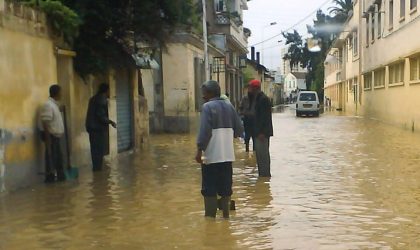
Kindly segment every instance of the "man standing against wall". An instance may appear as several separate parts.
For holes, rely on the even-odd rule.
[[[205,217],[215,218],[216,216],[218,205],[217,195],[221,196],[221,205],[224,218],[229,218],[229,208],[230,198],[232,194],[232,176],[233,174],[232,163],[235,159],[233,139],[239,137],[243,130],[240,119],[232,105],[227,103],[221,98],[221,92],[219,84],[215,81],[209,81],[204,83],[202,87],[203,97],[206,103],[203,106],[201,116],[200,130],[197,140],[197,148],[196,161],[202,165],[202,195],[204,196],[205,212]]]
[[[90,99],[87,113],[86,122],[86,128],[89,135],[90,144],[91,148],[91,155],[93,167],[93,171],[98,171],[102,170],[103,164],[103,159],[106,154],[108,150],[109,126],[110,125],[116,128],[116,123],[109,119],[108,106],[108,99],[110,95],[109,85],[105,83],[100,85],[97,94]]]
[[[271,162],[269,150],[270,139],[273,135],[272,114],[272,105],[269,98],[261,91],[261,82],[258,80],[252,80],[249,84],[249,92],[253,97],[255,101],[255,128],[254,135],[256,138],[256,152],[259,175],[261,177],[271,177],[271,173],[270,166]]]
[[[60,139],[64,133],[64,125],[62,116],[60,111],[59,102],[61,98],[61,88],[57,85],[52,85],[49,90],[50,96],[48,100],[42,107],[40,111],[38,125],[41,132],[41,138],[45,144],[45,149],[46,174],[45,183],[51,183],[55,181],[57,176],[57,181],[65,181],[65,178],[63,166],[63,157],[60,143]]]

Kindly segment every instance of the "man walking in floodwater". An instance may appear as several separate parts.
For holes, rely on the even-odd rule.
[[[235,160],[233,139],[239,137],[243,130],[240,119],[232,105],[227,103],[221,98],[221,91],[218,82],[214,81],[207,81],[202,85],[203,96],[205,103],[202,108],[200,129],[197,140],[197,148],[196,161],[202,165],[202,195],[204,196],[205,216],[215,218],[217,213],[218,205],[217,195],[221,196],[221,205],[224,218],[229,218],[229,208],[230,198],[232,194],[232,177],[233,173],[232,164]]]
[[[108,100],[110,93],[109,85],[103,82],[100,86],[97,94],[90,99],[86,119],[86,128],[89,135],[90,144],[91,148],[91,155],[93,167],[93,171],[98,171],[102,170],[103,164],[103,159],[106,154],[108,150],[109,124],[115,128],[116,128],[116,123],[109,119],[108,108]]]
[[[49,94],[50,96],[48,100],[43,106],[40,111],[38,125],[41,132],[41,140],[45,143],[46,149],[45,153],[46,169],[45,183],[51,183],[57,181],[65,181],[65,178],[63,166],[63,157],[61,148],[60,139],[64,133],[64,124],[60,109],[59,102],[61,98],[61,87],[58,85],[52,85],[49,90]]]
[[[271,162],[270,155],[269,151],[270,139],[273,135],[272,114],[272,105],[270,100],[261,90],[261,82],[258,80],[252,80],[249,84],[249,92],[253,97],[255,101],[255,126],[254,135],[256,138],[256,153],[259,176],[262,177],[271,177],[271,172],[270,168]]]

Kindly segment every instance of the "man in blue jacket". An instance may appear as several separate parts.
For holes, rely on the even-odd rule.
[[[202,108],[200,129],[197,140],[197,148],[196,161],[202,165],[202,195],[204,196],[205,216],[215,218],[218,206],[217,195],[221,196],[221,205],[224,218],[229,218],[229,208],[230,198],[232,194],[232,178],[233,172],[232,167],[232,163],[235,159],[233,139],[239,137],[243,131],[242,125],[240,119],[233,106],[227,103],[221,98],[221,92],[219,84],[215,81],[207,81],[202,85],[203,97],[206,102]]]

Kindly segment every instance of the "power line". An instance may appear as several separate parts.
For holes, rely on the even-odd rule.
[[[271,46],[272,47],[265,48],[265,50],[267,50],[275,48],[284,46],[284,45],[283,43],[279,43],[279,44]],[[307,33],[306,33],[302,35],[302,39],[305,40],[307,38],[309,38],[309,34]]]
[[[318,10],[322,8],[330,2],[332,1],[330,0],[328,0],[326,1],[314,11],[309,14],[290,27],[285,30],[284,30],[280,33],[267,39],[257,43],[250,46],[248,47],[253,47],[264,43],[280,36],[284,33],[282,32],[287,32],[299,25],[305,21],[318,11]]]

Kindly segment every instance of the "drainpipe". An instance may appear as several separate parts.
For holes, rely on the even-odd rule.
[[[359,46],[359,63],[358,82],[357,90],[356,96],[357,94],[356,111],[356,115],[359,115],[359,105],[361,102],[362,96],[361,91],[363,90],[362,79],[361,72],[362,74],[362,66],[363,52],[363,48],[362,44],[364,40],[361,35],[365,33],[363,32],[362,31],[362,24],[363,20],[362,16],[363,10],[363,5],[361,1],[359,1],[359,26],[357,31],[358,33],[358,43],[360,43],[356,46]]]
[[[209,61],[208,48],[208,44],[207,25],[207,15],[206,0],[202,0],[203,10],[203,30],[204,48],[204,52],[205,70],[205,79],[207,82],[210,78]]]

